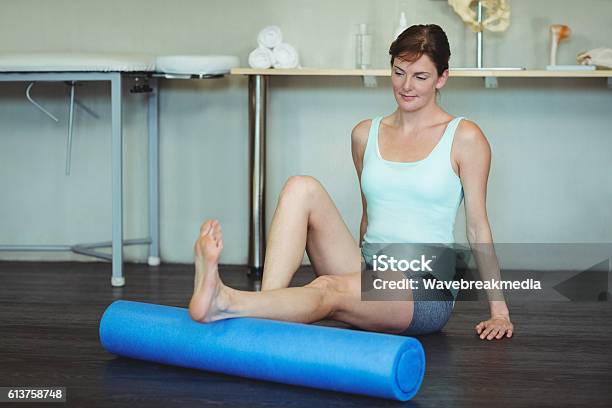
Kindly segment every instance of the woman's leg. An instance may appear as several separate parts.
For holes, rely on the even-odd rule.
[[[406,301],[377,301],[369,302],[361,301],[361,270],[349,274],[320,276],[304,287],[279,289],[260,292],[240,291],[225,286],[219,278],[217,265],[223,246],[220,226],[217,221],[208,221],[201,227],[201,235],[195,246],[196,286],[189,307],[190,316],[196,321],[209,322],[232,317],[246,316],[305,323],[310,323],[329,318],[347,323],[363,329],[383,332],[398,333],[409,327],[413,312],[413,304],[410,290],[406,292]]]
[[[316,275],[341,275],[360,270],[361,257],[359,248],[328,193],[316,179],[308,176],[293,176],[288,179],[280,195],[272,221],[267,245],[262,282],[262,290],[287,288],[294,274],[301,264],[306,249]]]

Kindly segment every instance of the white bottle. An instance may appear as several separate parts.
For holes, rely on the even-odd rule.
[[[372,48],[372,36],[370,32],[368,24],[363,23],[358,25],[358,32],[356,35],[356,67],[359,69],[367,69],[371,67],[372,62],[371,58]]]
[[[408,28],[405,12],[401,12],[400,17],[399,23],[395,31],[395,32],[393,40],[394,42],[400,34],[405,30]]]

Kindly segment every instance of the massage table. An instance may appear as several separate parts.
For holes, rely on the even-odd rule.
[[[66,174],[70,174],[70,163],[74,117],[74,105],[79,103],[75,96],[75,84],[82,81],[107,81],[111,88],[111,167],[112,239],[108,242],[68,245],[0,245],[0,251],[67,251],[111,261],[112,265],[111,285],[118,287],[125,285],[123,270],[123,245],[148,245],[148,265],[159,265],[159,191],[158,78],[181,79],[192,79],[219,78],[229,73],[230,69],[239,65],[239,58],[231,56],[154,56],[138,54],[64,53],[28,53],[24,54],[0,54],[0,82],[30,82],[26,90],[26,98],[51,119],[58,120],[32,98],[30,92],[35,82],[67,82],[70,87],[70,108],[66,155]],[[148,93],[148,212],[149,236],[144,238],[123,240],[123,193],[122,128],[122,79],[127,76],[136,77],[136,84],[131,91]],[[112,248],[111,254],[100,252],[98,248]]]

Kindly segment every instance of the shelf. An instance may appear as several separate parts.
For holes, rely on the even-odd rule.
[[[536,70],[467,70],[463,69],[454,71],[451,67],[450,72],[451,77],[533,77],[569,78],[588,77],[612,77],[612,70],[576,71],[558,71]],[[366,70],[354,69],[315,69],[311,68],[293,69],[263,69],[241,68],[233,68],[230,73],[232,75],[259,75],[282,76],[364,76],[385,77],[390,76],[390,69],[370,69]]]
[[[607,78],[607,84],[608,88],[612,89],[612,70],[568,71],[530,70],[490,69],[454,69],[450,68],[450,77],[468,77],[483,78],[486,88],[498,88],[498,78]],[[376,86],[376,77],[390,77],[391,69],[369,69],[365,70],[355,69],[316,69],[312,68],[290,69],[267,69],[235,68],[230,71],[230,75],[243,75],[282,76],[349,76],[362,77],[364,80],[364,85],[369,87]]]

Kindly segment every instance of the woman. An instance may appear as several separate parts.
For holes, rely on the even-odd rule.
[[[352,131],[352,155],[362,189],[363,214],[360,231],[360,242],[452,242],[452,230],[458,206],[464,196],[469,244],[493,244],[486,213],[485,196],[490,163],[490,148],[484,135],[475,123],[450,116],[436,104],[436,94],[447,82],[450,51],[446,35],[438,25],[415,25],[406,30],[390,45],[392,88],[398,107],[390,116],[360,122]],[[208,220],[201,227],[200,236],[195,245],[195,288],[188,310],[195,321],[209,322],[232,317],[247,316],[307,323],[328,319],[342,321],[365,330],[411,335],[435,332],[443,327],[452,312],[453,298],[442,292],[439,301],[416,300],[409,289],[406,300],[382,301],[361,301],[361,261],[365,255],[353,238],[327,192],[316,179],[305,176],[294,176],[289,179],[282,190],[272,222],[267,246],[261,292],[238,291],[224,285],[218,275],[217,265],[223,246],[221,228],[217,220]],[[489,340],[512,336],[513,328],[505,301],[490,301],[491,318],[474,327],[480,338]],[[287,288],[300,263],[305,249],[308,254],[317,278],[304,287]]]

